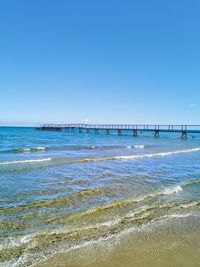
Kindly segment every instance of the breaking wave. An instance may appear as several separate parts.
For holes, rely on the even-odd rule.
[[[44,158],[42,159],[38,159],[24,160],[12,161],[0,162],[0,165],[4,165],[17,164],[30,163],[43,162],[47,161],[51,161],[51,158]]]
[[[96,158],[92,158],[82,159],[75,162],[84,162],[99,161],[116,160],[126,160],[139,159],[144,158],[161,157],[173,155],[185,153],[189,153],[193,152],[200,151],[200,147],[197,147],[197,148],[181,150],[165,152],[153,153],[139,155],[135,155],[119,156],[108,157]]]
[[[125,149],[141,149],[145,147],[145,145],[103,145],[104,146],[94,145],[89,146],[83,145],[68,145],[66,146],[59,146],[45,147],[41,146],[35,147],[25,148],[21,148],[6,150],[0,151],[0,153],[16,153],[14,154],[23,153],[28,153],[41,152],[45,150],[60,151],[73,151],[92,150],[106,150]]]
[[[40,146],[36,147],[26,148],[21,148],[8,150],[0,151],[2,153],[25,153],[36,152],[43,151],[47,148]]]
[[[172,194],[177,193],[180,191],[182,191],[182,187],[179,185],[177,186],[175,186],[170,188],[166,188],[163,192],[164,195],[168,195]]]

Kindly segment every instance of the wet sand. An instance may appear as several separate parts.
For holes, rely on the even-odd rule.
[[[90,243],[78,248],[52,256],[51,258],[44,262],[36,265],[38,267],[46,267],[50,266],[59,267],[81,267],[83,266],[94,267],[155,267],[159,266],[166,267],[200,267],[200,241],[199,218],[196,214],[192,216],[180,217],[170,217],[163,221],[152,222],[138,229],[130,229],[118,234],[104,240],[100,240],[94,243]]]

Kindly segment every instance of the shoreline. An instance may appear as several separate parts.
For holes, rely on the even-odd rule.
[[[179,267],[197,267],[200,260],[200,252],[198,217],[188,215],[187,217],[176,217],[162,221],[153,221],[138,228],[132,228],[126,229],[112,236],[95,241],[87,242],[77,247],[70,249],[69,251],[56,253],[42,262],[32,265],[32,267],[47,267],[52,265],[56,267],[81,267],[85,266],[92,267],[118,267],[122,266],[129,267],[157,267],[159,266],[170,267],[174,266]]]

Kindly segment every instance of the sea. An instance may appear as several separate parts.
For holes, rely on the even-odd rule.
[[[162,133],[158,139],[151,133],[142,132],[136,137],[129,132],[123,131],[123,135],[119,135],[114,131],[107,136],[102,130],[98,134],[92,133],[80,133],[75,130],[58,132],[54,131],[42,131],[29,127],[0,127],[0,266],[10,267],[37,266],[54,266],[129,267],[153,267],[157,266],[178,267],[200,267],[200,134],[188,135],[187,141],[182,139],[178,133]]]

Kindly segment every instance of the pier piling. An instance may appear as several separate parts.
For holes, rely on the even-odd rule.
[[[133,130],[133,136],[136,137],[138,136],[138,132],[135,130]]]

